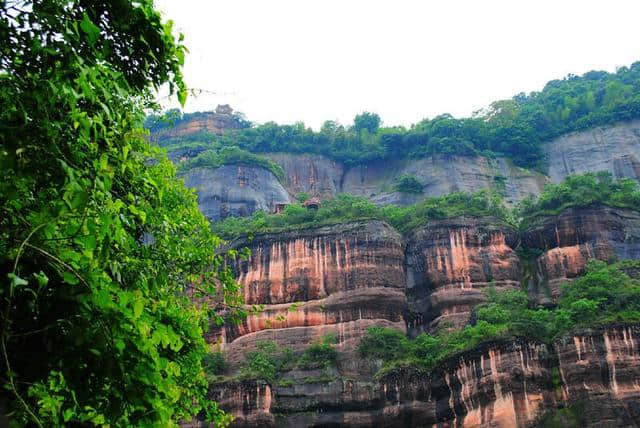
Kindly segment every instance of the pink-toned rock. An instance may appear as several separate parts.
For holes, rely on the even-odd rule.
[[[492,286],[499,290],[514,288],[519,286],[520,274],[519,260],[513,248],[517,242],[517,236],[514,230],[497,219],[490,217],[483,218],[462,217],[430,222],[412,233],[408,238],[406,256],[409,309],[413,316],[409,323],[416,331],[429,330],[448,325],[457,328],[468,322],[473,307],[484,301],[486,288]]]
[[[406,303],[402,240],[399,234],[382,221],[366,221],[274,234],[257,235],[249,242],[241,240],[232,243],[236,247],[248,246],[251,250],[250,259],[236,262],[235,268],[239,283],[243,286],[246,305],[265,305],[264,311],[248,317],[240,326],[225,326],[222,339],[231,361],[239,362],[247,351],[263,340],[274,340],[280,346],[301,350],[328,333],[337,336],[339,350],[353,349],[369,326],[378,325],[391,326],[405,332],[403,315]]]
[[[548,288],[550,296],[555,300],[560,294],[562,284],[583,274],[587,262],[593,258],[608,261],[619,259],[640,259],[640,214],[631,210],[601,206],[584,208],[570,208],[555,216],[542,217],[524,233],[523,242],[527,248],[538,248],[544,250],[543,254],[537,258],[537,272],[541,285]]]

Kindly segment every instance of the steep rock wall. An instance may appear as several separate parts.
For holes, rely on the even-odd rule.
[[[621,427],[640,425],[640,325],[619,325],[600,329],[583,331],[558,340],[555,345],[562,384],[562,397],[565,402],[579,406],[582,418],[580,422],[582,426],[608,426]]]
[[[250,243],[240,239],[232,244],[236,247],[248,246],[251,250],[250,259],[238,261],[235,266],[238,282],[243,286],[246,305],[265,305],[265,310],[258,314],[249,316],[241,325],[225,327],[225,338],[231,359],[238,359],[259,340],[274,340],[281,346],[290,346],[296,351],[328,333],[336,334],[341,349],[352,348],[368,326],[375,325],[393,326],[404,331],[403,311],[406,305],[402,239],[398,233],[382,221],[365,221],[276,234],[258,235]]]
[[[552,346],[521,339],[501,342],[490,342],[446,360],[428,374],[405,370],[393,373],[379,380],[342,378],[322,383],[271,387],[259,382],[227,382],[212,389],[212,396],[237,417],[234,426],[243,427],[267,426],[288,427],[332,426],[349,427],[420,427],[429,426],[450,427],[522,427],[549,426],[549,421],[564,422],[556,416],[571,411],[574,419],[565,421],[564,426],[595,426],[622,427],[637,426],[640,419],[640,373],[639,356],[640,325],[613,325],[595,330],[580,331],[557,340]]]
[[[494,160],[479,156],[473,157],[439,155],[418,159],[387,160],[355,166],[347,170],[343,179],[342,191],[371,198],[375,203],[406,205],[427,197],[440,196],[457,191],[467,191],[471,192],[486,189],[496,189],[503,193],[508,203],[514,203],[530,194],[538,194],[547,180],[540,174],[519,168],[502,158]],[[424,193],[419,195],[405,194],[393,191],[394,180],[404,174],[415,176],[424,186]],[[498,181],[503,179],[504,185]]]
[[[265,155],[282,167],[285,173],[284,185],[290,193],[295,196],[298,192],[305,192],[312,196],[319,197],[323,199],[331,198],[342,191],[342,179],[345,167],[340,163],[320,155],[306,154],[274,153]]]
[[[544,299],[546,293],[554,300],[560,293],[560,286],[563,282],[577,277],[584,273],[584,269],[588,260],[594,258],[607,261],[618,259],[640,259],[640,214],[630,210],[600,206],[587,208],[569,208],[558,215],[541,218],[523,234],[523,244],[528,248],[536,248],[544,251],[535,261],[540,284],[540,298]]]
[[[557,182],[569,175],[588,172],[609,171],[617,178],[624,177],[640,179],[640,120],[634,120],[572,133],[553,140],[545,144],[543,150],[549,162],[548,174],[552,181]]]
[[[640,121],[636,120],[568,134],[544,144],[543,151],[548,162],[547,176],[515,166],[508,159],[502,158],[491,159],[480,156],[472,157],[439,155],[418,159],[404,159],[376,161],[350,167],[320,155],[311,154],[271,153],[265,155],[283,167],[285,175],[281,188],[276,194],[288,193],[287,198],[280,198],[279,202],[284,203],[301,191],[326,199],[343,192],[366,197],[381,205],[387,204],[408,205],[430,196],[439,196],[458,191],[475,191],[485,189],[493,189],[503,194],[507,203],[513,204],[527,196],[539,194],[547,181],[559,182],[568,175],[588,172],[609,171],[616,177],[640,178]],[[225,122],[228,118],[215,114],[209,119],[207,115],[190,122],[185,122],[170,130],[163,131],[154,137],[158,139],[195,134],[204,130],[217,133],[237,125]],[[404,174],[414,175],[424,186],[424,194],[397,193],[393,188],[395,179]],[[271,186],[251,191],[230,183],[229,191],[234,192],[239,200],[272,200],[274,192]],[[177,150],[169,155],[177,162],[196,155],[199,150]],[[246,208],[233,211],[233,215],[250,215],[253,211],[248,204]],[[225,171],[202,178],[210,181],[225,175]]]
[[[434,221],[412,232],[407,239],[406,254],[407,290],[411,317],[408,321],[413,333],[448,325],[459,327],[468,323],[472,308],[483,301],[486,287],[490,285],[494,286],[498,291],[519,286],[520,276],[519,260],[514,250],[519,237],[514,230],[497,219],[492,217],[480,218],[462,217],[460,218]]]
[[[269,171],[262,168],[242,165],[226,165],[216,169],[204,168],[205,167],[191,169],[183,177],[185,185],[196,190],[199,208],[210,221],[216,221],[231,216],[247,216],[258,210],[263,210],[269,212],[279,203],[291,203],[291,198],[289,194],[280,183],[275,175]]]

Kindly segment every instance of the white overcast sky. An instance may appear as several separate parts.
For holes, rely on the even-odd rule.
[[[580,74],[593,69],[613,71],[618,67],[640,60],[640,0],[482,0],[413,1],[407,0],[156,0],[156,5],[184,36],[189,51],[184,69],[188,86],[209,92],[188,99],[185,111],[209,110],[226,102],[255,122],[275,121],[281,123],[301,121],[317,129],[324,120],[332,119],[348,125],[359,112],[370,111],[380,114],[385,125],[409,124],[447,112],[459,117],[466,116],[496,100],[510,97],[519,92],[539,91],[548,80],[564,77],[568,73]]]

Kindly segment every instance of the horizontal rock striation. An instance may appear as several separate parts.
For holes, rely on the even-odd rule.
[[[528,229],[523,236],[523,244],[528,248],[536,248],[544,251],[536,260],[536,267],[542,290],[546,290],[552,299],[558,298],[561,284],[583,274],[587,261],[594,258],[607,261],[619,259],[640,259],[640,214],[631,210],[601,206],[594,206],[585,208],[570,208],[555,216],[548,216],[537,220],[536,224]]]
[[[550,421],[562,422],[568,411],[571,417],[564,426],[596,426],[619,427],[637,426],[640,415],[640,375],[639,354],[640,325],[613,325],[594,330],[583,331],[561,338],[551,346],[523,339],[486,343],[448,359],[427,374],[405,369],[394,372],[379,380],[347,378],[339,375],[323,382],[300,382],[304,373],[286,374],[287,379],[299,380],[289,385],[269,387],[261,382],[229,382],[217,385],[212,391],[212,396],[237,417],[234,426],[268,426],[291,427],[329,426],[352,427],[421,427],[426,426],[487,427],[518,427],[549,426]]]
[[[472,308],[484,300],[486,288],[492,286],[498,291],[519,286],[520,274],[519,258],[514,250],[518,240],[515,230],[492,217],[480,218],[462,217],[431,222],[409,234],[406,245],[407,292],[411,317],[408,322],[413,333],[449,325],[456,328],[466,324],[469,320]]]
[[[265,311],[249,316],[240,326],[226,326],[224,337],[231,355],[239,358],[259,340],[274,340],[280,345],[299,349],[328,333],[336,334],[341,348],[352,348],[370,325],[392,326],[404,330],[403,312],[406,306],[405,277],[403,266],[403,246],[401,236],[383,221],[365,221],[275,234],[265,234],[254,237],[250,243],[240,239],[231,245],[240,248],[247,245],[251,251],[250,259],[237,261],[235,266],[238,282],[243,286],[246,305],[265,305]]]

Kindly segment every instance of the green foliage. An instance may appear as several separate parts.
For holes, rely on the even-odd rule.
[[[295,197],[296,201],[299,203],[303,203],[311,198],[307,192],[298,192]]]
[[[537,217],[547,215],[556,215],[569,207],[583,207],[598,204],[635,210],[640,212],[640,193],[636,181],[626,178],[614,180],[609,172],[601,172],[570,176],[561,182],[547,184],[538,198],[530,197],[523,200],[517,205],[517,214],[523,218],[522,226],[527,226]]]
[[[206,354],[203,359],[202,364],[205,373],[210,379],[210,381],[216,379],[223,374],[226,366],[226,363],[223,352],[211,352],[213,353]]]
[[[417,370],[428,372],[445,359],[457,353],[474,348],[484,342],[505,338],[524,337],[550,343],[560,336],[575,328],[599,326],[617,322],[633,323],[640,322],[640,280],[630,277],[624,270],[640,270],[640,261],[626,261],[609,265],[596,259],[588,264],[585,275],[566,285],[557,306],[552,309],[532,307],[524,291],[504,291],[499,293],[492,289],[488,290],[486,302],[475,309],[475,323],[453,332],[442,331],[434,335],[422,334],[410,341],[401,332],[388,328],[370,327],[358,346],[359,354],[366,358],[380,359],[385,362],[377,376],[383,376],[400,368],[407,367]]]
[[[406,336],[401,332],[392,328],[376,327],[368,327],[367,332],[359,344],[358,349],[359,354],[364,357],[369,357],[377,359],[389,360],[398,359],[402,357],[408,348],[409,342]]]
[[[366,130],[369,134],[374,134],[378,131],[381,121],[380,116],[374,113],[365,112],[355,116],[354,121],[354,129],[356,133],[361,133]]]
[[[268,214],[259,210],[250,217],[231,217],[212,225],[215,233],[227,239],[253,234],[316,226],[361,220],[374,219],[385,220],[397,229],[404,233],[422,225],[431,220],[448,218],[465,215],[474,216],[494,216],[503,220],[510,220],[510,215],[499,196],[483,191],[475,193],[455,193],[440,197],[430,198],[408,207],[400,207],[392,205],[378,207],[366,198],[342,194],[323,202],[318,210],[308,210],[300,204],[292,204],[287,206],[282,214]]]
[[[203,167],[215,169],[224,165],[239,164],[262,167],[270,171],[280,180],[284,180],[284,171],[280,165],[262,156],[254,154],[236,147],[223,147],[217,150],[209,149],[204,151],[193,158],[179,165],[178,172],[183,173],[194,168]]]
[[[566,407],[553,410],[545,413],[536,426],[543,428],[578,428],[586,426],[588,423],[583,402],[579,401]]]
[[[379,208],[382,217],[402,233],[406,233],[433,220],[465,216],[477,217],[486,216],[493,216],[504,221],[512,221],[510,213],[499,196],[487,191],[480,191],[475,193],[458,192],[439,197],[428,198],[415,204],[405,207],[399,207],[391,205],[384,206]]]
[[[305,350],[298,363],[301,368],[319,368],[323,367],[326,368],[335,364],[338,354],[333,345],[338,341],[335,335],[326,335],[321,340],[314,343]]]
[[[328,335],[312,344],[300,355],[296,355],[290,348],[285,348],[281,352],[274,341],[258,342],[256,350],[249,352],[246,356],[246,361],[239,371],[239,379],[254,379],[263,380],[271,384],[283,382],[290,386],[288,381],[279,378],[283,373],[294,369],[322,368],[327,369],[336,364],[338,354],[334,346],[336,339],[334,335]]]
[[[242,379],[256,379],[263,380],[269,383],[273,383],[275,381],[278,370],[278,361],[275,342],[265,342],[257,343],[257,349],[248,353],[247,356],[247,362],[245,366],[241,368],[239,374]]]
[[[0,3],[0,30],[2,37],[0,84],[0,278],[0,348],[2,363],[0,400],[15,426],[175,426],[200,414],[224,424],[220,411],[207,397],[207,384],[201,363],[208,349],[202,336],[209,324],[210,308],[194,306],[192,298],[215,294],[233,308],[241,303],[230,271],[213,249],[221,245],[197,207],[195,195],[176,179],[173,165],[149,146],[142,124],[145,108],[153,107],[153,90],[166,83],[182,104],[187,94],[180,71],[186,49],[173,36],[171,22],[163,23],[151,0],[109,2],[48,0]]]
[[[478,154],[509,157],[519,166],[543,169],[542,143],[567,133],[622,121],[640,118],[640,61],[628,67],[621,67],[614,73],[591,71],[581,76],[569,75],[563,79],[550,81],[540,92],[522,93],[510,99],[496,101],[470,118],[457,119],[447,114],[424,120],[409,127],[380,127],[380,116],[365,112],[355,117],[353,126],[347,127],[332,121],[325,122],[320,131],[315,132],[301,123],[290,125],[279,125],[273,122],[226,133],[222,136],[212,136],[223,145],[237,146],[252,152],[285,152],[322,154],[350,165],[371,161],[398,158],[431,156],[436,154],[470,156]]]
[[[394,186],[395,190],[400,192],[422,194],[424,185],[414,176],[405,174],[397,178]]]

